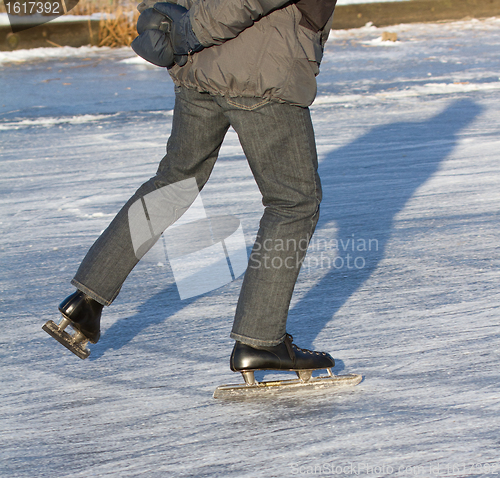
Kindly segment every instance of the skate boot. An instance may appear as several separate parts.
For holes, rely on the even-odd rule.
[[[90,352],[86,347],[87,342],[97,343],[100,337],[100,321],[103,305],[86,295],[81,291],[78,290],[66,298],[59,306],[59,310],[63,317],[58,326],[52,321],[48,321],[42,328],[63,345],[82,359],[87,358]],[[74,335],[68,334],[65,330],[69,324],[75,331]]]
[[[329,388],[335,390],[340,390],[361,383],[362,376],[358,374],[334,375],[331,369],[335,364],[334,360],[328,353],[318,352],[302,349],[293,344],[293,337],[287,334],[284,341],[279,345],[271,347],[257,347],[249,346],[240,342],[236,342],[231,357],[230,364],[231,370],[242,373],[245,383],[222,385],[216,388],[213,397],[222,399],[253,396],[261,394],[278,393],[288,391],[309,390]],[[299,378],[282,380],[276,380],[257,382],[254,376],[255,370],[283,370],[296,372]],[[313,371],[323,369],[328,370],[328,376],[312,376]]]
[[[94,300],[82,292],[78,290],[66,298],[59,306],[59,310],[65,319],[69,320],[72,327],[83,334],[91,343],[97,343],[100,337],[100,321],[103,305]]]
[[[331,377],[332,374],[331,369],[335,364],[334,360],[328,353],[312,351],[300,348],[293,344],[293,337],[287,333],[284,341],[277,346],[267,347],[256,347],[247,345],[240,342],[236,342],[231,356],[230,365],[232,371],[241,372],[247,385],[255,385],[254,371],[259,370],[282,370],[295,371],[300,379],[305,382],[310,380],[312,376],[312,371],[320,369],[326,369]]]

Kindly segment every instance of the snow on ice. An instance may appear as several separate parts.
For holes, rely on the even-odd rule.
[[[500,88],[500,19],[487,19],[438,24],[401,25],[384,29],[397,33],[398,43],[380,41],[383,30],[371,27],[331,33],[318,81],[318,97],[311,109],[316,130],[324,195],[320,222],[297,286],[288,327],[299,345],[329,351],[337,361],[335,373],[361,373],[365,380],[355,388],[334,394],[328,391],[228,402],[211,398],[216,385],[242,380],[229,370],[228,361],[233,342],[228,338],[241,279],[202,296],[180,301],[168,262],[143,261],[129,277],[117,301],[104,312],[102,338],[86,361],[79,360],[41,330],[43,322],[57,318],[57,303],[73,290],[69,283],[83,255],[134,189],[154,173],[172,124],[173,87],[165,71],[134,60],[128,49],[45,49],[1,54],[0,152],[1,308],[1,475],[7,477],[284,477],[310,475],[337,476],[495,476],[499,474],[500,357],[499,320]],[[232,214],[240,218],[250,247],[262,210],[259,194],[233,130],[229,132],[212,177],[202,195],[209,214]]]

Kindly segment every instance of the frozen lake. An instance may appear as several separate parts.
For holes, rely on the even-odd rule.
[[[497,476],[500,472],[499,438],[500,390],[499,286],[500,182],[500,19],[439,24],[402,25],[384,29],[398,34],[398,43],[379,41],[383,30],[372,27],[333,32],[327,45],[313,112],[324,192],[321,219],[295,293],[288,326],[298,345],[331,352],[337,362],[335,373],[361,373],[365,379],[357,387],[335,394],[323,391],[237,401],[217,401],[211,397],[216,385],[242,381],[229,370],[230,330],[241,279],[205,295],[181,301],[168,265],[149,260],[136,267],[115,303],[104,311],[102,338],[88,360],[81,361],[40,330],[44,321],[57,318],[57,303],[74,290],[69,283],[83,255],[135,188],[154,173],[170,131],[173,88],[166,72],[135,60],[129,49],[48,49],[0,54],[0,191],[1,384],[0,475],[6,477],[284,477],[308,475],[339,476]],[[229,131],[212,178],[203,192],[204,205],[210,214],[233,214],[241,220],[248,246],[255,235],[262,210],[259,194],[233,131]]]

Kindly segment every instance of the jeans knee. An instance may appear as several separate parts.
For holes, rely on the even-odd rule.
[[[319,214],[319,209],[322,198],[322,194],[321,187],[317,187],[313,193],[306,195],[304,195],[298,203],[296,207],[297,214],[299,214],[305,218],[316,218],[316,221]]]
[[[319,213],[320,199],[313,195],[312,196],[304,197],[297,201],[292,201],[269,203],[266,206],[266,210],[276,218],[278,218],[278,222],[287,223],[293,223],[305,221],[310,222],[315,226],[319,218]]]
[[[319,207],[320,203],[315,196],[307,199],[304,203],[297,208],[297,213],[301,215],[305,220],[305,218],[312,219],[319,215]]]

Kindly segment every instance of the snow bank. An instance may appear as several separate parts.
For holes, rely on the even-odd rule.
[[[406,98],[424,97],[434,95],[447,95],[477,91],[487,91],[500,90],[500,81],[498,82],[474,83],[466,82],[444,83],[430,83],[420,86],[409,87],[403,90],[395,91],[383,91],[378,93],[370,94],[329,95],[323,96],[318,96],[313,104],[313,107],[324,106],[329,106],[335,104],[342,104],[346,106],[351,106],[355,104],[366,104],[388,100],[398,100]]]
[[[35,126],[48,127],[64,124],[81,124],[93,122],[98,122],[112,117],[117,115],[92,115],[87,114],[83,115],[76,115],[69,117],[45,117],[33,119],[25,119],[18,121],[8,122],[0,124],[0,131],[20,129],[26,127],[31,127]]]
[[[26,16],[25,21],[29,23],[39,24],[40,23],[46,23],[47,21],[60,23],[65,22],[78,22],[86,20],[99,20],[107,14],[95,13],[91,15],[64,15],[51,17],[37,14]],[[5,26],[10,24],[9,18],[7,13],[0,13],[0,26]]]
[[[84,57],[110,49],[109,47],[83,46],[78,48],[66,46],[64,47],[57,47],[39,48],[20,50],[5,52],[4,51],[0,52],[0,65],[11,63],[20,63],[38,60],[43,60],[55,58]]]

